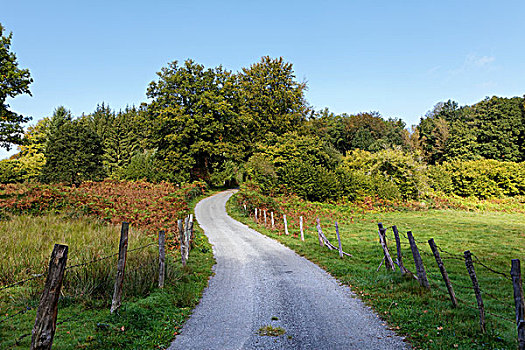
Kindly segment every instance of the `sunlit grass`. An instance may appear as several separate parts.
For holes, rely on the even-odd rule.
[[[478,311],[468,306],[477,306],[462,256],[465,250],[469,250],[482,260],[486,265],[509,275],[511,259],[519,258],[525,266],[525,221],[522,214],[498,212],[470,212],[455,210],[433,210],[374,213],[351,213],[347,207],[341,207],[339,215],[337,206],[331,205],[325,216],[321,216],[321,222],[325,235],[337,246],[333,219],[338,219],[343,249],[354,257],[339,259],[337,252],[319,247],[316,230],[312,223],[316,218],[304,218],[310,227],[306,230],[304,243],[297,237],[299,229],[294,216],[298,213],[309,213],[307,208],[287,208],[290,236],[285,236],[281,227],[275,231],[261,225],[255,225],[252,218],[247,218],[242,208],[235,206],[236,199],[228,201],[228,211],[237,219],[282,242],[300,254],[315,262],[353,289],[364,302],[373,307],[392,328],[409,339],[415,347],[434,349],[458,348],[463,349],[489,348],[510,349],[517,347],[512,283],[506,277],[490,272],[479,264],[475,265],[487,312],[487,334],[481,335],[479,324]],[[431,285],[431,292],[422,289],[415,280],[401,276],[399,270],[389,273],[384,267],[376,271],[384,255],[378,241],[377,222],[382,222],[386,228],[396,225],[401,233],[412,231],[418,243]],[[452,308],[438,269],[427,242],[428,238],[434,238],[439,247],[453,255],[442,252],[447,269],[455,287],[456,295],[468,304],[461,303],[457,310]],[[404,263],[411,271],[416,272],[408,240],[402,235]],[[395,245],[392,230],[388,229],[388,242],[395,259]],[[499,315],[504,319],[492,315]]]

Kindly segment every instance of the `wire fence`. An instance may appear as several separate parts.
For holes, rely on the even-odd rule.
[[[445,249],[433,242],[439,253],[439,259],[455,264],[461,261],[463,269],[467,268],[468,263],[480,268],[485,274],[481,282],[486,282],[492,279],[487,275],[492,275],[496,280],[492,280],[495,284],[497,280],[501,281],[509,282],[508,299],[505,298],[505,294],[495,293],[479,285],[480,281],[474,283],[470,274],[458,274],[455,272],[455,276],[449,276],[450,287],[461,291],[462,297],[455,296],[456,300],[462,305],[468,308],[506,322],[516,325],[516,320],[504,314],[506,309],[510,313],[514,311],[514,295],[511,295],[513,278],[508,273],[504,272],[499,269],[492,266],[483,259],[477,255],[468,251],[463,254],[454,253]],[[423,268],[425,275],[424,280],[428,274],[431,279],[430,283],[432,287],[445,295],[450,295],[449,291],[443,287],[447,284],[442,274],[433,273],[438,266],[429,266],[427,271]],[[433,252],[427,251],[430,242],[423,241],[419,240],[411,235],[418,247],[419,254],[428,258],[438,261],[436,256]],[[384,238],[379,240],[383,247],[383,251],[385,255],[377,270],[378,271],[383,263],[389,260],[388,251],[384,246],[388,246],[386,236],[386,229],[380,224],[379,236]],[[402,241],[389,236],[388,241],[394,241],[398,248],[411,246],[409,238],[404,232],[398,231],[399,235],[405,239]],[[485,297],[487,304],[485,305],[476,305],[468,302],[464,299],[465,295],[471,298],[475,296],[481,298]],[[401,269],[400,259],[391,259],[391,261]],[[297,222],[297,218],[293,220],[293,215],[288,215],[288,222]],[[320,242],[324,239],[324,234],[318,232]],[[282,230],[282,225],[274,227],[272,223],[272,228]],[[251,213],[245,210],[245,214],[251,217]],[[328,244],[329,248],[334,249],[334,245]],[[467,263],[467,255],[472,257]],[[255,218],[256,223],[260,224],[261,222]],[[460,267],[456,265],[454,272]],[[488,304],[492,310],[486,309]],[[415,278],[420,281],[420,275]]]
[[[155,246],[159,246],[159,261],[164,261],[165,247],[164,249],[165,240],[159,240],[159,242],[153,242],[131,249],[124,248],[126,253],[122,254],[122,245],[117,253],[95,258],[91,260],[72,265],[68,265],[64,267],[64,278],[67,278],[67,272],[77,269],[85,268],[90,265],[99,263],[114,258],[121,258],[139,251]],[[31,305],[25,305],[24,307],[10,314],[4,311],[4,315],[0,320],[0,324],[8,324],[17,318],[26,314],[31,311],[36,312],[37,308]],[[51,276],[49,271],[2,286],[0,291],[4,291],[44,277]],[[80,311],[56,322],[55,327],[65,324],[79,318],[82,313],[95,309],[95,306],[91,306]],[[130,265],[126,271],[126,275],[134,275],[144,270],[144,261],[139,266],[130,269]],[[15,344],[19,344],[27,337],[32,335],[32,332],[26,332],[13,339]],[[72,295],[64,295],[60,296],[59,300],[69,299],[76,300],[81,296],[85,296],[83,292]],[[161,274],[166,272],[164,267],[159,273],[158,277],[161,278]],[[165,237],[162,230],[159,236]],[[155,263],[155,269],[159,268],[158,263]],[[99,287],[105,282],[100,282]],[[95,284],[94,288],[98,288]],[[126,234],[126,241],[127,239],[127,231]],[[188,238],[188,243],[191,241]],[[38,316],[36,321],[38,323]]]

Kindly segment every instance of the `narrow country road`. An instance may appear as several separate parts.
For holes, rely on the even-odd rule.
[[[234,220],[226,214],[225,204],[234,191],[226,191],[200,201],[195,209],[196,219],[205,232],[214,248],[217,263],[212,277],[200,303],[169,349],[375,349],[403,349],[408,347],[400,338],[383,326],[381,320],[353,294],[349,288],[342,286],[322,269],[275,241]],[[286,333],[278,337],[262,336],[258,334],[259,329],[268,325],[283,328]]]

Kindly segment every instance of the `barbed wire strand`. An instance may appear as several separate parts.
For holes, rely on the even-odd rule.
[[[17,312],[16,313],[5,317],[1,320],[0,319],[0,323],[6,322],[8,320],[20,315],[24,314],[33,309],[31,306],[26,306],[25,308]]]
[[[0,291],[11,288],[15,287],[15,286],[23,284],[30,281],[35,280],[47,275],[46,273],[40,273],[42,274],[37,274],[32,277],[22,280],[0,287]]]

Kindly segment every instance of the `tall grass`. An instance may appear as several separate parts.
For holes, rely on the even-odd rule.
[[[63,284],[63,295],[73,297],[110,298],[113,286],[121,227],[107,224],[87,218],[78,218],[74,219],[54,214],[41,216],[13,216],[9,220],[0,222],[0,244],[3,252],[0,256],[0,287],[42,274],[45,275],[32,281],[1,291],[0,300],[13,299],[22,301],[34,298],[42,289],[51,252],[55,243],[65,244],[69,246],[67,267],[107,257],[108,258],[85,265],[68,269]],[[158,273],[158,248],[154,244],[143,249],[129,252],[126,266],[125,295],[143,295],[153,287]],[[132,227],[129,236],[128,251],[154,242],[154,238]]]

